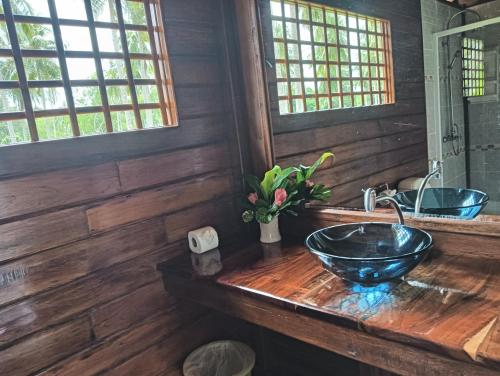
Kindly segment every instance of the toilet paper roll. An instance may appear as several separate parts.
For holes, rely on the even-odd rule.
[[[188,238],[190,250],[195,253],[200,254],[213,249],[217,248],[219,244],[218,234],[214,228],[210,226],[207,226],[202,228],[188,232]]]

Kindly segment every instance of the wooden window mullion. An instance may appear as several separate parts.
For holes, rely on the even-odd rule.
[[[88,21],[90,36],[96,69],[98,84],[103,110],[107,133],[111,133],[113,130],[113,128],[110,110],[109,102],[106,89],[105,82],[98,44],[96,29],[93,14],[91,0],[85,0],[85,5],[86,13]]]
[[[10,41],[12,46],[12,51],[18,75],[19,84],[24,104],[24,107],[30,133],[31,140],[35,142],[39,140],[34,113],[28,86],[26,72],[25,70],[18,38],[15,26],[10,0],[2,0],[3,8]]]
[[[316,63],[315,44],[314,32],[312,20],[312,8],[310,4],[309,6],[309,23],[311,39],[312,58],[313,74],[314,84],[315,90],[315,94],[316,110],[319,110],[318,83],[317,85]]]
[[[157,42],[157,38],[154,31],[154,27],[149,1],[145,0],[144,4],[148,29],[148,33],[151,41],[151,45],[153,58],[153,62],[156,80],[156,84],[160,102],[162,105],[160,109],[162,116],[162,118],[165,124],[171,124],[174,120],[170,117],[170,113],[166,111],[166,107],[171,107],[171,103],[169,99],[168,92],[164,93],[164,89],[168,85],[167,78],[163,75],[158,61],[159,55],[156,46]]]
[[[126,34],[126,30],[124,26],[124,21],[123,12],[121,4],[121,0],[115,0],[115,3],[119,28],[121,42],[124,55],[124,58],[127,75],[128,84],[132,101],[136,123],[137,128],[141,129],[143,128],[136,90],[134,83],[133,73],[130,58],[127,39]]]
[[[339,22],[338,13],[339,12],[335,11],[335,29],[337,45],[336,44],[337,52],[337,58],[338,74],[339,100],[340,104],[340,108],[344,108],[343,90],[342,83],[341,64],[340,49],[339,26]]]
[[[329,105],[328,107],[331,108],[333,107],[332,101],[331,88],[331,80],[329,63],[328,44],[327,35],[328,35],[327,31],[326,14],[326,9],[321,9],[324,11],[322,12],[323,18],[323,25],[324,41],[325,55],[326,71],[327,77],[326,88],[328,97]]]
[[[56,47],[61,73],[62,80],[64,85],[64,89],[73,133],[74,136],[79,136],[80,132],[77,119],[74,100],[71,87],[70,85],[69,76],[61,33],[60,25],[58,23],[58,16],[54,0],[48,0],[49,9]]]
[[[306,112],[307,110],[306,92],[305,87],[305,78],[303,66],[302,51],[302,42],[300,28],[300,23],[299,14],[298,3],[295,3],[295,11],[296,17],[295,21],[297,29],[297,42],[299,57],[299,63],[301,78],[302,101],[303,103],[303,111]],[[309,20],[311,16],[310,6],[308,6],[308,12]],[[312,39],[311,41],[311,47],[312,45]]]
[[[282,15],[281,19],[283,34],[283,40],[285,56],[285,63],[284,61],[286,71],[287,79],[287,85],[288,101],[289,113],[293,113],[293,102],[291,90],[291,84],[290,65],[288,57],[288,41],[286,33],[285,10],[284,4],[284,0],[280,0],[281,11]],[[297,45],[299,42],[297,39]]]

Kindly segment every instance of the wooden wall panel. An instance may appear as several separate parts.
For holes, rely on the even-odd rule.
[[[180,124],[175,127],[0,148],[0,374],[7,376],[33,374],[63,375],[140,372],[141,376],[156,375],[157,371],[178,373],[183,357],[201,343],[220,335],[221,326],[204,309],[175,300],[165,292],[155,265],[187,251],[186,232],[205,225],[214,225],[220,233],[221,243],[240,235],[237,208],[233,203],[240,193],[239,145],[235,143],[235,116],[226,85],[229,81],[222,29],[221,0],[162,0]]]
[[[74,352],[81,350],[91,343],[91,331],[89,319],[85,317],[57,327],[49,329],[34,336],[7,349],[2,351],[1,358],[2,374],[12,376],[25,376],[45,367],[58,360]]]
[[[36,212],[47,209],[85,201],[97,199],[115,194],[120,191],[120,186],[117,169],[114,163],[100,165],[33,175],[2,181],[0,185],[0,219]]]
[[[153,220],[122,228],[99,236],[93,237],[65,246],[30,256],[14,262],[0,266],[0,275],[4,282],[0,287],[0,306],[17,299],[29,296],[57,286],[62,285],[78,278],[120,262],[139,256],[165,245],[166,238],[162,220]]]
[[[123,197],[119,197],[106,202],[96,207],[90,208],[87,213],[90,231],[100,231],[128,223],[154,217],[188,207],[192,205],[220,197],[231,192],[231,177],[226,175],[208,175],[185,182],[180,183],[153,190],[149,190]]]
[[[404,178],[417,174],[425,173],[427,169],[427,155],[424,77],[420,6],[418,2],[407,0],[359,1],[355,2],[343,0],[313,0],[320,3],[386,19],[391,22],[396,104],[280,116],[278,110],[276,75],[274,68],[266,66],[266,73],[269,89],[275,156],[278,163],[283,166],[312,163],[323,151],[330,150],[336,154],[337,160],[333,168],[324,167],[324,171],[315,179],[319,182],[325,182],[334,189],[331,204],[354,203],[359,206],[358,196],[362,188],[366,188],[368,180],[393,185]],[[262,16],[262,30],[266,60],[274,61],[274,48],[272,42],[269,13],[269,2],[265,0],[258,0]],[[409,148],[416,154],[412,158]],[[371,179],[363,178],[372,175]],[[402,168],[394,168],[399,164]]]
[[[0,226],[0,261],[3,262],[17,257],[21,257],[64,244],[77,239],[87,236],[89,232],[88,229],[85,211],[83,208],[79,207],[60,211],[18,221],[7,223]]]
[[[165,183],[192,176],[225,169],[229,167],[229,155],[227,145],[221,144],[213,144],[193,149],[187,149],[159,155],[155,155],[131,160],[127,160],[118,162],[121,183],[124,190],[133,190],[139,188]]]

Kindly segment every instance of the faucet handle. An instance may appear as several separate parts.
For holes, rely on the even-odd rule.
[[[430,160],[430,171],[431,173],[434,172],[438,174],[436,177],[439,177],[439,173],[440,175],[442,171],[442,162],[438,160]]]
[[[375,210],[376,204],[376,192],[374,188],[369,188],[365,190],[361,190],[364,192],[364,207],[367,212],[370,212]]]

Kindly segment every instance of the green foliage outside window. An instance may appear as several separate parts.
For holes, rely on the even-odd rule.
[[[15,26],[21,49],[40,50],[56,50],[52,25],[16,21]],[[61,80],[61,71],[58,58],[38,57],[23,57],[24,67],[28,81],[46,81]],[[69,115],[59,116],[36,117],[36,126],[40,140],[47,140],[73,137]],[[64,87],[52,87],[36,88],[30,87],[29,92],[34,111],[67,108]],[[7,145],[31,141],[27,119],[0,121],[0,145]],[[96,66],[93,58],[66,58],[70,80],[97,80]],[[93,135],[107,133],[104,115],[101,111],[97,113],[81,113],[77,115],[78,125],[81,135]],[[76,86],[72,84],[71,88],[76,108],[95,106],[102,106],[101,94],[98,86]],[[49,17],[48,8],[43,0],[10,0],[14,15]],[[21,90],[17,88],[1,88],[0,93],[0,113],[23,112],[25,108]],[[151,43],[148,31],[126,30],[129,53],[151,54]],[[61,26],[61,32],[65,50],[85,50],[83,41],[79,46],[79,37],[88,36],[89,27]],[[73,19],[87,20],[83,0],[55,0],[59,18],[71,17]],[[121,0],[125,24],[146,25],[146,17],[143,2]],[[95,21],[117,22],[117,14],[114,0],[91,0]],[[111,111],[113,131],[125,131],[137,129],[133,111]],[[102,63],[105,79],[127,79],[124,59],[103,59]],[[133,79],[155,79],[155,70],[152,60],[144,59],[131,59]],[[131,104],[129,86],[106,85],[109,104]],[[0,81],[19,81],[14,57],[0,57]],[[162,127],[164,123],[160,109],[153,108],[140,110],[143,128]],[[138,104],[158,103],[158,93],[156,85],[136,85]],[[102,38],[98,40],[100,50],[122,51],[120,36],[117,30],[101,47]],[[12,49],[5,21],[0,21],[0,48]],[[110,31],[110,28],[96,31]],[[4,9],[0,4],[0,14]]]

